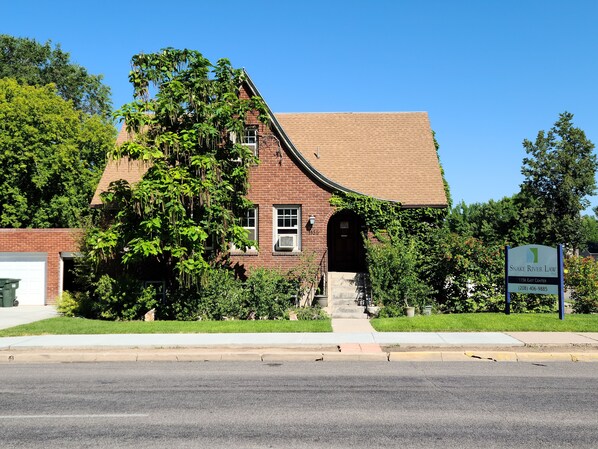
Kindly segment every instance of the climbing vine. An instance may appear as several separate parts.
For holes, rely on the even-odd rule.
[[[359,194],[341,192],[332,196],[330,203],[338,210],[351,210],[363,219],[369,231],[377,235],[385,232],[392,239],[400,239],[408,236],[413,237],[424,237],[430,230],[441,226],[447,213],[446,208],[404,208],[400,203],[382,200]]]

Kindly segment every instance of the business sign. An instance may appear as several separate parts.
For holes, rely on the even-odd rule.
[[[510,314],[511,293],[536,294],[553,294],[558,295],[558,301],[559,319],[564,320],[564,290],[563,245],[553,248],[542,245],[525,245],[511,249],[508,245],[505,249],[505,313]]]
[[[508,256],[507,277],[508,291],[512,293],[553,294],[558,294],[559,279],[558,258],[557,249],[541,245],[526,245],[510,249]]]

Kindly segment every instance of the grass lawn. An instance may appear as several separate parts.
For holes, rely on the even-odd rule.
[[[372,319],[371,323],[378,332],[407,332],[456,331],[460,332],[491,331],[501,332],[505,331],[534,331],[557,332],[598,332],[598,315],[566,315],[564,320],[559,320],[557,313],[543,314],[515,314],[507,315],[499,313],[472,313],[468,314],[443,314],[424,316]]]
[[[152,322],[134,321],[108,321],[77,318],[58,317],[0,330],[0,337],[32,335],[90,334],[171,333],[270,333],[281,332],[285,333],[294,332],[332,332],[330,320],[303,321],[276,320],[236,321],[156,321]]]

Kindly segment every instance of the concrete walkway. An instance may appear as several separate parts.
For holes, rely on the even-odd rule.
[[[332,318],[331,321],[333,332],[338,333],[372,333],[376,332],[370,323],[369,319],[346,319]]]

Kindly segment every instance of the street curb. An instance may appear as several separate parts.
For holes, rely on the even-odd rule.
[[[382,361],[387,362],[389,359],[389,354],[385,352],[337,352],[333,353],[324,353],[324,361]]]
[[[279,352],[274,353],[265,353],[261,355],[261,360],[264,362],[280,362],[311,361],[323,361],[325,356],[321,353],[311,352],[297,352],[291,353]]]
[[[598,362],[598,352],[517,352],[495,351],[437,351],[387,352],[372,353],[367,352],[289,351],[265,351],[253,350],[224,352],[200,350],[161,349],[155,350],[124,349],[111,351],[87,351],[57,350],[49,351],[29,350],[1,351],[0,356],[0,365],[26,363],[86,363],[109,362],[213,362],[226,361],[274,363],[279,362],[341,362],[345,361],[362,362],[511,362],[533,363],[556,362]]]
[[[549,361],[567,362],[576,361],[580,354],[564,353],[536,353],[531,352],[527,353],[520,353],[517,355],[518,361],[523,362],[551,362]]]

